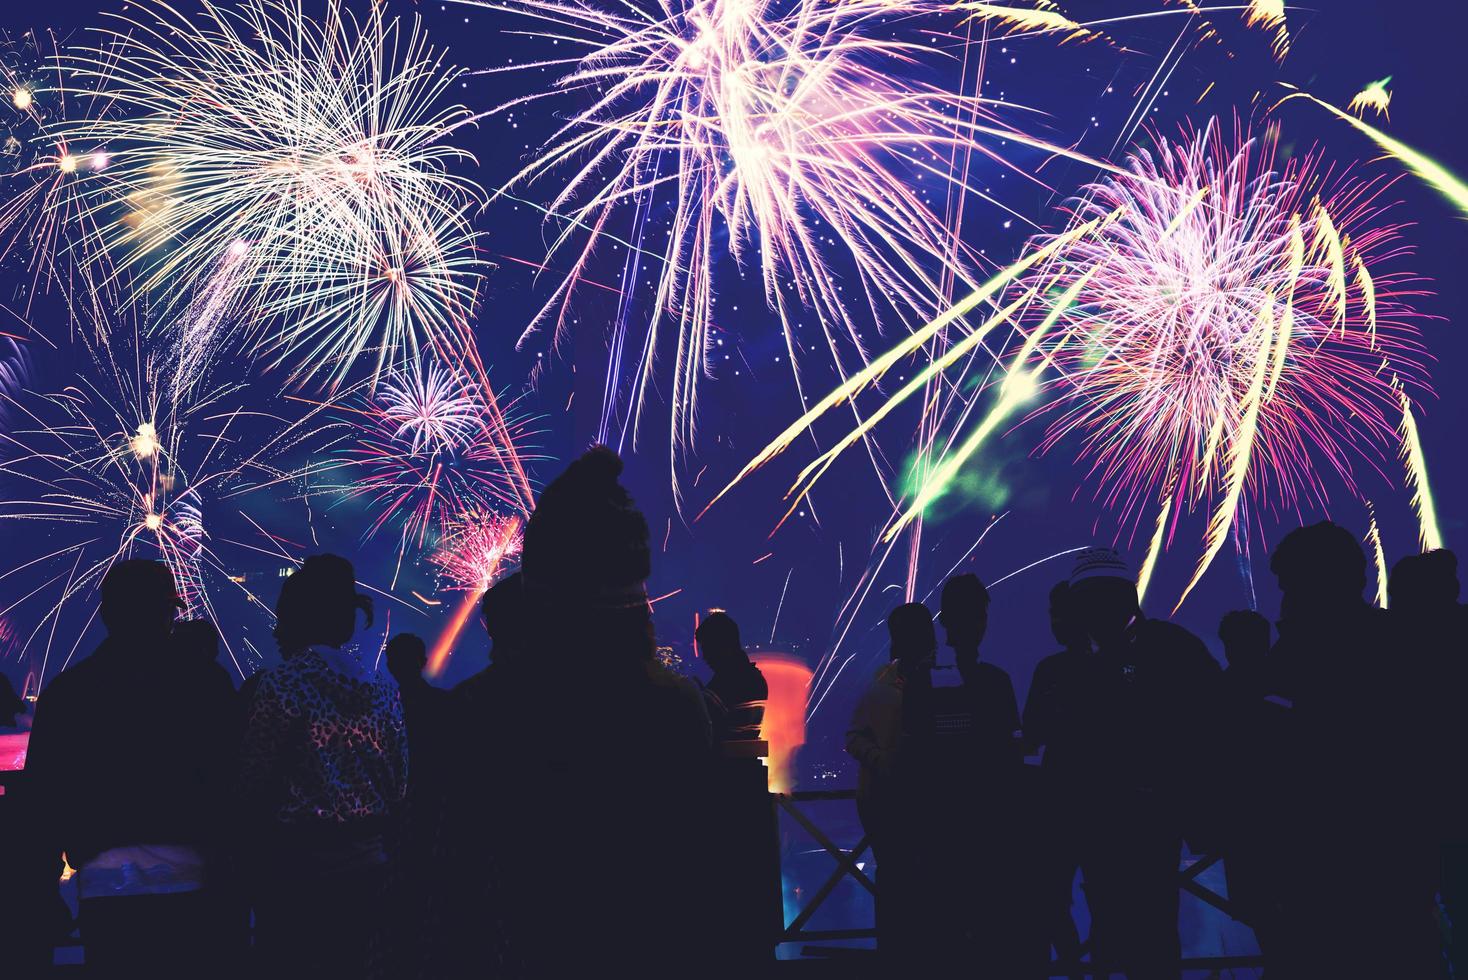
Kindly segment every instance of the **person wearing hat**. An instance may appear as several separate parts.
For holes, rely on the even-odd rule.
[[[1067,590],[1069,608],[1095,652],[1088,703],[1082,709],[1089,735],[1077,758],[1078,790],[1092,814],[1082,832],[1082,871],[1092,918],[1091,945],[1093,962],[1133,977],[1177,977],[1180,957],[1178,876],[1184,835],[1197,827],[1192,823],[1194,786],[1206,781],[1211,764],[1205,736],[1216,728],[1220,670],[1200,639],[1177,625],[1145,617],[1140,609],[1133,573],[1115,549],[1100,546],[1079,552]]]
[[[402,707],[396,688],[361,661],[351,642],[360,610],[371,624],[371,600],[357,592],[353,565],[337,555],[311,555],[284,581],[276,607],[275,634],[284,662],[262,673],[248,708],[237,791],[245,813],[254,897],[256,951],[266,975],[282,977],[363,976],[379,951],[388,860],[387,845],[406,794],[408,757]]]
[[[497,801],[480,832],[503,872],[515,944],[534,976],[592,976],[634,970],[641,976],[682,976],[705,948],[700,895],[710,885],[710,870],[697,860],[712,752],[709,720],[697,685],[659,665],[646,581],[652,572],[648,525],[619,478],[623,463],[611,449],[597,445],[574,461],[542,493],[524,531],[519,608],[527,617],[510,631],[514,655],[502,660],[496,641],[494,710],[475,709],[466,722],[465,752],[476,760],[473,775]],[[567,921],[576,923],[577,942],[564,941]]]
[[[91,656],[62,672],[41,692],[27,757],[25,795],[36,806],[43,849],[53,862],[63,854],[77,871],[81,934],[92,975],[170,977],[214,975],[223,957],[219,903],[211,888],[223,835],[227,777],[232,763],[234,689],[221,667],[213,662],[175,656],[170,637],[181,602],[171,570],[159,561],[131,559],[115,563],[102,578],[100,617],[108,635]]]

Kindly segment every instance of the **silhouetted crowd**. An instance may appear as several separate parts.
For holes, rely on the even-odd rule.
[[[525,528],[521,569],[486,592],[481,605],[493,662],[449,691],[428,683],[423,640],[403,633],[386,644],[387,681],[352,639],[374,610],[345,558],[313,555],[284,581],[275,610],[280,663],[234,688],[217,659],[220,637],[207,622],[175,622],[180,601],[172,573],[159,561],[119,561],[100,583],[103,644],[50,682],[38,702],[26,769],[0,811],[0,959],[6,977],[40,974],[72,922],[56,888],[64,868],[75,869],[87,972],[100,977],[750,977],[768,974],[783,925],[777,831],[758,739],[767,687],[728,614],[709,615],[696,634],[713,680],[699,685],[666,668],[655,653],[647,523],[619,482],[621,460],[597,446],[546,488]],[[890,657],[856,707],[846,742],[861,771],[857,807],[877,863],[879,967],[895,975],[1030,978],[1061,971],[1146,978],[1179,976],[1179,878],[1184,852],[1223,855],[1229,911],[1255,931],[1271,977],[1466,977],[1450,924],[1468,922],[1468,790],[1457,776],[1468,738],[1459,704],[1468,676],[1456,559],[1443,550],[1403,559],[1391,574],[1389,610],[1366,602],[1366,555],[1350,531],[1326,522],[1290,532],[1270,556],[1283,598],[1276,629],[1258,612],[1230,612],[1219,625],[1226,669],[1183,627],[1142,615],[1133,572],[1112,548],[1088,548],[1048,598],[1057,651],[1038,663],[1021,713],[1008,673],[982,658],[991,596],[973,574],[946,582],[937,617],[917,602],[889,613]],[[1081,939],[1070,906],[1078,874],[1091,918]],[[939,626],[957,667],[936,668]]]

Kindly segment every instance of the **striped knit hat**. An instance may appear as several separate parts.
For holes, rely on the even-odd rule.
[[[1135,578],[1132,571],[1116,549],[1109,547],[1093,547],[1079,551],[1070,576],[1070,583],[1074,585],[1085,580],[1095,578],[1113,578],[1131,581]]]

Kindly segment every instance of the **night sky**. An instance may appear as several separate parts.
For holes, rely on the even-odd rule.
[[[626,482],[648,516],[654,546],[653,597],[682,590],[656,604],[659,639],[691,662],[694,616],[715,606],[730,610],[751,647],[795,654],[813,664],[835,641],[835,626],[890,511],[865,453],[849,452],[818,487],[811,501],[772,536],[785,490],[815,448],[808,439],[743,483],[698,522],[693,517],[748,459],[801,412],[775,317],[765,308],[756,274],[739,283],[734,259],[723,258],[713,376],[702,388],[698,439],[678,464],[686,499],[680,516],[671,494],[666,401],[651,403],[636,444],[625,438]],[[1289,11],[1293,47],[1282,67],[1269,57],[1267,35],[1244,29],[1236,11],[1215,13],[1220,39],[1202,41],[1177,15],[1110,27],[1115,44],[1064,44],[1039,36],[991,46],[984,93],[1038,110],[1014,116],[1030,131],[1094,155],[1120,157],[1112,146],[1154,73],[1166,75],[1144,109],[1150,131],[1171,136],[1214,115],[1261,118],[1290,81],[1339,106],[1372,80],[1392,76],[1391,133],[1461,174],[1468,174],[1462,59],[1468,8],[1448,0],[1410,5],[1331,0]],[[576,330],[557,347],[546,333],[515,343],[555,280],[534,277],[551,232],[532,208],[502,198],[478,216],[490,269],[478,307],[478,342],[495,387],[517,402],[533,480],[542,485],[597,435],[614,294],[590,288],[579,293]],[[1139,563],[1152,519],[1134,537],[1099,506],[1069,444],[1037,457],[1041,425],[1013,427],[978,456],[972,490],[942,499],[928,517],[917,579],[921,599],[1002,514],[962,568],[990,581],[1063,549],[1114,541]],[[1462,266],[1468,226],[1442,197],[1405,174],[1386,195],[1414,253],[1391,268],[1420,275],[1431,294],[1417,303],[1434,395],[1420,401],[1419,417],[1443,532],[1451,548],[1464,536],[1467,471],[1458,449],[1468,394],[1455,378],[1466,347],[1455,320],[1468,297]],[[261,491],[209,515],[215,537],[250,540],[253,522],[296,545],[295,553],[332,550],[354,557],[362,580],[386,587],[393,574],[393,534],[363,541],[367,518],[360,506]],[[1079,164],[1051,162],[1040,173],[1049,190],[983,163],[972,177],[1034,226],[976,200],[966,210],[964,239],[1001,266],[1015,259],[1035,226],[1054,232],[1064,219],[1056,207],[1093,175]],[[457,65],[488,69],[559,54],[549,42],[506,33],[516,19],[462,4],[384,0],[390,13],[422,17],[432,41]],[[839,742],[853,699],[885,652],[884,616],[902,597],[906,558],[884,570],[842,644],[847,673],[812,718],[810,759],[840,764]],[[1061,558],[999,584],[986,657],[1010,671],[1022,700],[1035,662],[1050,651],[1045,594],[1070,566]],[[549,100],[485,119],[461,141],[478,159],[463,173],[490,189],[513,174],[571,104]],[[1318,145],[1328,160],[1359,166],[1362,176],[1402,174],[1363,137],[1317,108],[1296,101],[1278,112],[1286,153]],[[1256,513],[1250,552],[1258,608],[1273,619],[1278,607],[1266,550],[1295,524],[1328,516],[1360,533],[1367,527],[1364,506],[1342,491],[1328,512]],[[36,300],[28,325],[13,316],[3,329],[32,338],[31,389],[48,392],[68,383],[76,363],[54,295]],[[1178,618],[1218,650],[1214,632],[1222,612],[1249,605],[1248,571],[1229,548],[1222,554]],[[1389,445],[1382,473],[1358,472],[1362,490],[1374,500],[1389,561],[1415,550],[1417,524]],[[124,3],[4,3],[0,25],[14,40],[30,29],[52,29],[64,43]],[[432,569],[409,556],[395,591],[406,603],[381,603],[377,626],[435,636],[453,604],[426,608],[409,594],[436,595]],[[1193,513],[1159,566],[1148,605],[1165,615],[1194,568],[1207,515]],[[547,70],[470,76],[454,95],[477,112],[551,83]],[[0,667],[18,683],[41,663],[46,636],[21,647],[44,608],[37,597],[19,602],[7,616],[14,634]],[[219,599],[221,628],[272,651],[266,618],[234,592]],[[7,558],[45,554],[62,539],[41,523],[8,523],[0,528]],[[274,601],[277,560],[236,548],[231,553],[266,603]],[[902,466],[916,417],[899,411],[879,432],[891,466]],[[488,641],[471,626],[444,680],[451,683],[483,665]],[[1160,7],[1149,0],[1065,3],[1078,20]],[[261,366],[238,366],[246,397],[275,398],[282,381]],[[64,659],[90,615],[80,605],[60,619],[51,657]],[[829,358],[811,357],[806,390],[823,395],[836,380]],[[13,575],[0,581],[0,610],[17,602],[42,580]],[[14,309],[29,279],[9,262],[0,292]],[[609,251],[592,277],[616,283],[623,259]],[[953,25],[941,18],[933,24],[892,24],[905,37]],[[94,627],[77,645],[82,656],[99,638]],[[817,431],[825,447],[845,430]],[[554,181],[526,193],[550,197]]]

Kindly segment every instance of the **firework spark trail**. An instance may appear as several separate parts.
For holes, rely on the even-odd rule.
[[[505,517],[490,513],[464,514],[450,524],[443,543],[430,560],[440,568],[445,577],[464,593],[455,614],[430,651],[425,670],[427,676],[437,678],[445,670],[461,633],[486,592],[497,579],[505,565],[519,556],[522,540],[522,522],[518,516]]]
[[[1241,418],[1236,431],[1230,441],[1228,474],[1223,495],[1209,522],[1205,549],[1198,566],[1173,609],[1174,616],[1225,544],[1238,512],[1246,478],[1249,472],[1259,428],[1260,411],[1265,401],[1265,385],[1271,361],[1269,354],[1275,339],[1273,313],[1273,297],[1267,294],[1259,314],[1261,333],[1260,348],[1254,360],[1253,378],[1241,404]]]
[[[76,138],[108,146],[113,162],[88,185],[87,210],[99,226],[102,252],[116,254],[134,298],[162,292],[181,308],[210,292],[209,279],[239,244],[239,306],[252,312],[238,324],[240,344],[261,339],[277,361],[289,361],[292,379],[339,385],[364,355],[374,361],[373,375],[426,347],[456,363],[474,357],[469,321],[482,268],[467,212],[481,197],[477,187],[448,169],[469,156],[445,141],[474,117],[463,107],[436,108],[460,75],[427,45],[419,24],[386,19],[378,6],[361,21],[330,0],[320,20],[305,16],[300,0],[254,0],[223,6],[205,1],[202,16],[189,19],[162,2],[143,2],[91,47],[78,47],[62,61],[111,111],[68,127]]]
[[[1404,164],[1408,169],[1437,190],[1460,210],[1468,215],[1468,184],[1441,164],[1415,149],[1331,104],[1303,91],[1296,91],[1277,102],[1276,107],[1294,99],[1302,98],[1318,105],[1349,124],[1370,138],[1390,156]]]
[[[1376,114],[1389,120],[1389,112],[1391,93],[1386,87],[1392,80],[1391,75],[1369,84],[1354,96],[1348,105],[1347,110],[1363,118],[1367,109],[1373,110]]]
[[[81,363],[77,384],[45,396],[5,396],[17,423],[0,437],[0,475],[13,482],[0,507],[0,520],[44,523],[50,546],[60,538],[62,546],[36,558],[21,560],[0,579],[25,571],[47,577],[44,584],[9,608],[41,595],[47,605],[25,642],[27,647],[45,632],[44,674],[60,622],[72,599],[89,595],[114,562],[130,557],[157,557],[172,568],[189,615],[215,619],[215,583],[231,581],[249,594],[243,583],[231,579],[207,529],[206,515],[212,504],[284,477],[272,460],[297,448],[310,431],[310,416],[292,423],[259,413],[224,408],[239,389],[223,387],[175,402],[169,373],[146,356],[125,350],[118,335],[111,345],[90,349],[91,363]],[[271,422],[270,432],[253,439],[240,438],[241,419]],[[226,630],[224,645],[241,676],[245,675]],[[83,625],[66,657],[69,661],[87,630]],[[70,570],[48,574],[60,562]]]
[[[1166,538],[1167,525],[1172,509],[1174,494],[1168,494],[1164,499],[1157,520],[1155,529],[1138,575],[1136,588],[1139,605],[1143,603],[1154,570]]]
[[[1414,414],[1412,402],[1404,387],[1393,378],[1399,400],[1401,412],[1400,433],[1401,441],[1400,456],[1406,467],[1409,488],[1413,491],[1411,503],[1419,518],[1419,544],[1424,552],[1444,548],[1444,542],[1439,528],[1434,501],[1428,477],[1426,460]]]
[[[931,60],[932,46],[871,37],[873,25],[896,17],[944,10],[926,3],[865,0],[831,4],[680,0],[657,9],[572,2],[536,4],[476,3],[540,23],[526,32],[571,42],[585,54],[509,66],[506,71],[565,70],[557,87],[508,102],[503,110],[584,90],[592,103],[572,115],[505,191],[568,170],[547,210],[563,223],[549,251],[572,250],[576,256],[526,333],[552,325],[558,339],[567,326],[571,297],[598,244],[625,208],[646,208],[649,196],[666,201],[672,214],[635,385],[634,440],[665,324],[672,327],[672,456],[675,484],[679,451],[693,442],[698,379],[706,370],[717,278],[715,241],[727,233],[729,253],[742,265],[757,265],[768,305],[776,312],[801,387],[797,315],[813,315],[840,373],[866,358],[859,328],[866,317],[926,320],[944,306],[942,282],[955,273],[953,234],[921,198],[913,173],[952,185],[956,176],[933,163],[934,154],[955,146],[1009,165],[991,144],[1001,142],[1103,164],[1004,125],[993,115],[1000,103],[906,80],[913,64]],[[831,254],[855,271],[860,306],[843,300]],[[956,273],[967,281],[973,255],[961,248]]]
[[[1365,503],[1369,517],[1369,523],[1366,539],[1372,550],[1377,576],[1377,607],[1384,609],[1388,608],[1389,594],[1389,578],[1383,544],[1374,508],[1370,501],[1366,499]]]
[[[833,407],[853,399],[862,391],[876,382],[902,359],[919,351],[927,342],[964,317],[981,304],[988,302],[1016,277],[1055,253],[1071,242],[1093,232],[1103,223],[1099,220],[1092,220],[1066,232],[1040,248],[1030,250],[1016,262],[1001,270],[963,300],[945,310],[924,326],[914,331],[887,352],[873,359],[861,370],[850,376],[788,427],[751,459],[740,471],[705,507],[700,517],[747,476],[784,451],[818,419]]]

